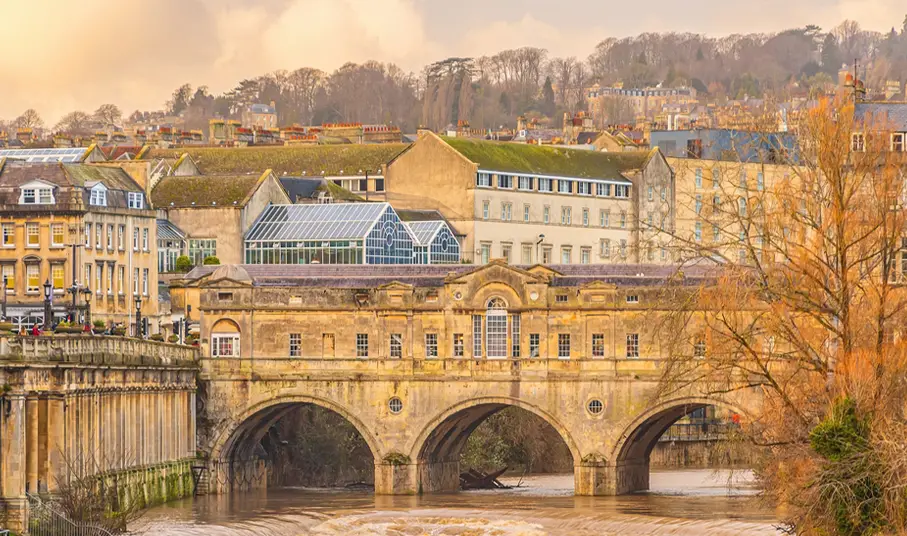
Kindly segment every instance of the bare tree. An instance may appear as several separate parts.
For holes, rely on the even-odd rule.
[[[29,108],[22,113],[14,122],[17,128],[29,128],[34,129],[43,127],[44,124],[42,119],[36,110]]]
[[[59,122],[55,126],[55,130],[66,133],[76,135],[81,135],[89,132],[89,124],[92,118],[88,114],[82,111],[73,111],[63,116]]]
[[[122,111],[114,104],[103,104],[94,112],[93,117],[94,119],[104,125],[114,125],[120,122],[122,118]]]

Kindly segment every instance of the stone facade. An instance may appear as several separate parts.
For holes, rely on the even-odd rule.
[[[708,397],[692,388],[663,400],[655,395],[668,335],[658,332],[658,296],[668,281],[697,286],[707,275],[704,271],[679,274],[670,266],[510,266],[498,260],[484,266],[230,266],[198,268],[179,284],[183,297],[197,295],[201,334],[203,404],[207,418],[199,430],[199,448],[209,455],[212,479],[208,491],[225,491],[266,485],[265,466],[253,454],[267,428],[297,404],[316,404],[344,416],[359,430],[375,457],[377,494],[402,494],[457,490],[460,452],[470,433],[487,417],[507,406],[517,406],[540,416],[560,433],[574,457],[577,495],[619,494],[648,487],[648,453],[662,433],[681,416],[709,404],[720,404],[744,414],[760,401],[751,389],[722,398]]]
[[[100,472],[116,478],[130,496],[140,494],[148,504],[188,495],[193,490],[189,460],[195,456],[196,349],[116,337],[0,337],[0,383],[4,388],[0,397],[0,497],[0,527],[22,530],[24,522],[25,493],[53,493],[63,481]]]
[[[461,257],[478,264],[494,258],[502,258],[514,263],[622,264],[639,262],[668,263],[670,258],[666,253],[663,259],[659,248],[668,241],[659,230],[662,221],[671,226],[673,219],[673,174],[659,151],[611,155],[565,148],[548,162],[557,162],[543,170],[537,165],[525,166],[539,171],[524,173],[534,181],[551,176],[551,191],[542,192],[536,183],[528,189],[521,188],[518,176],[508,174],[506,170],[485,169],[483,163],[470,160],[443,139],[431,133],[423,133],[415,143],[388,164],[386,174],[386,200],[398,209],[427,209],[439,211],[462,238]],[[628,195],[624,197],[580,193],[574,183],[571,193],[561,193],[557,176],[575,182],[588,177],[610,178],[628,184]],[[554,169],[569,164],[571,156],[590,160],[586,169]],[[650,201],[639,196],[651,188],[659,193],[658,200]],[[519,160],[520,144],[501,144]],[[489,173],[488,186],[477,184],[477,173]],[[559,149],[527,146],[529,151],[555,151]],[[472,141],[485,151],[484,144],[493,145],[499,142]],[[510,185],[502,185],[501,175],[510,176]],[[651,213],[653,225],[648,224]]]

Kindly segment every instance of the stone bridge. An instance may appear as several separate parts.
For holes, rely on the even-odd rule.
[[[572,453],[575,470],[575,492],[579,495],[614,495],[649,488],[649,455],[659,437],[681,416],[707,405],[723,406],[745,417],[761,399],[755,391],[741,391],[727,398],[708,397],[694,390],[666,399],[657,399],[658,360],[587,359],[583,360],[539,359],[474,360],[454,359],[416,360],[384,359],[217,359],[203,359],[200,388],[207,422],[200,425],[199,447],[210,456],[209,492],[266,486],[266,464],[252,454],[269,427],[299,404],[313,404],[340,414],[358,430],[374,454],[376,494],[408,494],[456,491],[459,486],[459,455],[469,435],[483,420],[505,407],[515,406],[535,414],[556,429]]]
[[[52,494],[68,481],[100,473],[116,482],[119,491],[150,504],[182,496],[192,491],[192,460],[195,456],[195,391],[198,349],[118,337],[43,335],[39,337],[0,336],[0,528],[23,530],[26,516],[26,494]]]

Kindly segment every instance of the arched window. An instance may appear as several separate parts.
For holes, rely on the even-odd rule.
[[[507,304],[502,298],[491,298],[487,304],[486,311],[486,354],[488,359],[506,359],[508,354],[507,341]]]
[[[220,320],[214,324],[212,329],[211,344],[211,357],[218,357],[236,358],[240,357],[240,343],[241,341],[239,328],[234,322],[227,320]]]

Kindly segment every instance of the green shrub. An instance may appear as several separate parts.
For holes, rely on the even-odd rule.
[[[182,255],[176,259],[175,267],[176,271],[181,273],[185,273],[189,272],[192,268],[192,261],[188,256]]]
[[[206,265],[220,265],[220,263],[219,259],[215,256],[209,256],[205,258],[204,257],[203,264]]]
[[[106,325],[105,321],[101,320],[96,320],[92,322],[95,329],[100,330],[106,329]]]

